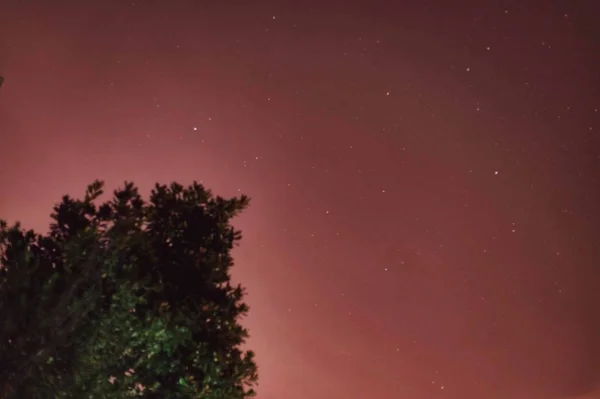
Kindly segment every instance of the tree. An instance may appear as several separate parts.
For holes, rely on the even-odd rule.
[[[115,192],[111,200],[98,205],[104,183],[97,181],[89,186],[82,201],[65,196],[54,209],[49,233],[43,235],[1,222],[0,227],[0,368],[0,397],[5,398],[174,398],[231,399],[252,397],[257,379],[257,369],[252,352],[244,349],[247,331],[240,323],[240,318],[248,311],[242,286],[231,284],[230,272],[233,262],[231,251],[242,237],[229,222],[249,204],[247,196],[229,199],[214,196],[200,184],[195,183],[187,187],[174,183],[169,186],[156,185],[147,203],[142,199],[134,185],[129,183]]]

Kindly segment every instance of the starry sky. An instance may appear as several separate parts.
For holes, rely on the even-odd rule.
[[[131,179],[147,194],[154,182],[201,182],[222,196],[249,194],[254,203],[236,224],[245,232],[233,277],[247,287],[251,312],[245,320],[260,367],[259,399],[437,398],[458,399],[501,399],[600,398],[600,254],[600,214],[597,209],[600,196],[600,8],[598,1],[471,1],[288,1],[118,0],[84,1],[2,0],[0,8],[0,72],[6,79],[0,91],[0,216],[44,231],[53,204],[64,194],[80,195],[93,178],[105,179],[110,189]]]

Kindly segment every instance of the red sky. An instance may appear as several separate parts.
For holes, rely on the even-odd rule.
[[[201,180],[218,194],[229,196],[244,192],[254,199],[251,208],[237,221],[245,237],[236,254],[235,278],[247,286],[251,311],[246,321],[260,366],[259,399],[437,398],[458,399],[501,399],[600,398],[595,388],[600,376],[599,215],[600,185],[600,54],[599,3],[592,1],[373,1],[271,2],[178,0],[26,1],[6,0],[0,7],[0,72],[6,79],[0,91],[0,216],[43,231],[52,207],[64,193],[79,195],[93,178],[105,179],[110,188],[131,179],[147,191],[154,182]]]

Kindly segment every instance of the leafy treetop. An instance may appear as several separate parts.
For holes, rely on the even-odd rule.
[[[65,196],[54,209],[49,234],[42,235],[0,221],[0,359],[0,397],[37,398],[174,398],[233,399],[253,396],[257,377],[257,369],[252,352],[243,349],[248,332],[240,323],[240,318],[248,311],[242,286],[231,284],[232,249],[242,236],[230,223],[250,202],[246,196],[229,199],[214,196],[198,182],[186,187],[176,183],[155,186],[148,201],[144,201],[132,183],[127,183],[107,202],[99,203],[104,183],[96,181],[88,187],[83,199],[78,200]]]

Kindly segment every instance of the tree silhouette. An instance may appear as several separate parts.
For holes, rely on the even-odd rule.
[[[178,184],[156,185],[147,203],[141,198],[136,187],[130,183],[115,192],[111,200],[97,205],[104,183],[97,181],[88,187],[84,199],[76,201],[66,195],[54,209],[50,232],[45,236],[0,222],[0,360],[0,397],[5,398],[180,398],[233,399],[253,396],[258,372],[251,352],[242,348],[248,335],[238,319],[247,312],[242,286],[232,286],[229,273],[233,263],[230,251],[242,236],[229,222],[250,203],[247,197],[227,199],[215,197],[197,182],[186,188]]]

